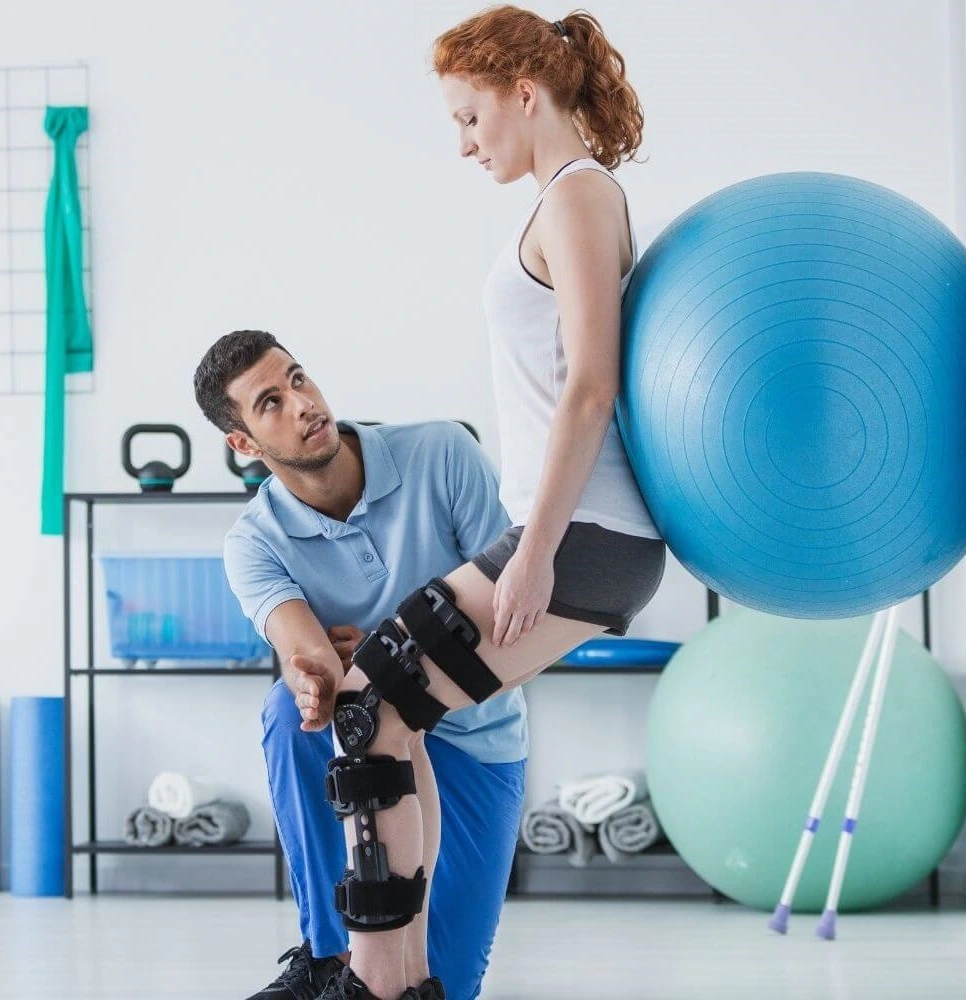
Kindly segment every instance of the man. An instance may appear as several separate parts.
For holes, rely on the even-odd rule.
[[[508,524],[491,467],[469,433],[456,422],[370,427],[347,422],[337,425],[319,389],[270,333],[240,330],[222,337],[207,351],[194,376],[196,400],[236,452],[262,460],[273,472],[226,537],[225,564],[230,584],[248,618],[277,650],[283,677],[270,691],[263,710],[264,748],[274,812],[299,911],[303,943],[278,959],[291,961],[279,977],[249,1000],[314,1000],[347,959],[347,939],[332,891],[347,866],[343,832],[325,796],[326,764],[335,756],[331,733],[311,721],[312,709],[338,685],[358,640],[395,612],[401,600],[428,579],[448,573],[495,539]],[[442,817],[422,816],[427,834],[441,826],[440,856],[431,884],[429,946],[431,971],[445,982],[448,1000],[478,997],[508,880],[522,807],[527,735],[523,696],[516,690],[480,705],[449,713],[412,757],[417,780],[438,783]],[[408,962],[407,972],[425,1000],[443,996],[439,982]],[[406,933],[426,935],[426,913]]]

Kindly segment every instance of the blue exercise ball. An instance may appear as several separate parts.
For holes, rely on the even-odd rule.
[[[651,513],[677,559],[707,586],[744,605],[791,618],[849,618],[896,604],[937,582],[966,552],[966,248],[941,222],[911,201],[885,188],[858,179],[821,173],[788,173],[744,181],[707,197],[670,224],[640,259],[626,294],[623,315],[623,370],[617,415],[631,464]]]

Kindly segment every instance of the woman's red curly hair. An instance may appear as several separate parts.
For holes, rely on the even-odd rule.
[[[435,40],[432,59],[433,68],[440,76],[455,75],[508,96],[516,81],[524,77],[546,86],[556,104],[569,111],[592,156],[607,169],[615,169],[623,159],[632,159],[641,144],[644,120],[638,97],[626,78],[624,58],[606,39],[599,22],[585,10],[573,11],[561,20],[565,36],[550,22],[532,12],[509,5],[492,7],[450,29]]]

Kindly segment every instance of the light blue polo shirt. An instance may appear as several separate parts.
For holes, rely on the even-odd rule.
[[[467,430],[456,422],[440,421],[421,424],[366,426],[340,421],[339,429],[356,433],[360,439],[365,478],[364,494],[345,522],[332,519],[301,502],[274,476],[265,481],[225,539],[225,564],[229,582],[244,611],[263,637],[269,614],[285,600],[305,599],[323,627],[351,624],[368,633],[394,612],[404,598],[436,576],[444,576],[493,542],[510,523],[499,500],[497,479],[485,454]],[[528,749],[526,706],[520,689],[445,715],[433,733],[484,763],[507,763],[525,759]]]

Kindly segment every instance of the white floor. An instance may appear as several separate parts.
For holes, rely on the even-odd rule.
[[[764,915],[733,906],[701,902],[589,902],[525,900],[506,907],[485,990],[484,1000],[612,1000],[723,1000],[966,1000],[966,908],[842,917],[839,940],[829,944],[813,937],[813,917],[795,917],[787,939],[767,932]],[[187,898],[104,895],[66,900],[19,899],[0,893],[0,999],[13,1000],[59,997],[89,1000],[240,1000],[274,977],[274,959],[296,941],[292,905],[259,898]]]

